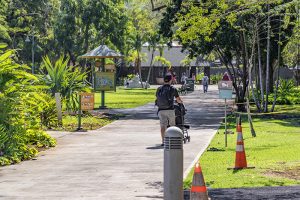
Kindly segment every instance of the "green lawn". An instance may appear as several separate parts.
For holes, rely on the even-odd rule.
[[[105,105],[109,108],[132,108],[146,104],[150,102],[154,102],[156,89],[125,89],[122,87],[117,87],[117,88],[116,92],[105,92]],[[101,94],[99,93],[95,93],[95,108],[99,107],[101,103]]]
[[[251,104],[251,109],[252,115],[258,116],[262,115],[266,116],[271,115],[286,115],[293,116],[295,115],[300,116],[300,104],[290,105],[276,105],[275,108],[274,112],[266,113],[256,113],[257,108],[256,107],[254,104],[252,106]],[[269,105],[268,108],[270,112],[272,105]],[[243,113],[241,114],[245,115],[248,113]]]
[[[293,185],[300,184],[300,118],[283,119],[262,118],[254,117],[254,126],[257,136],[255,138],[251,136],[249,125],[246,118],[243,118],[243,133],[245,149],[248,166],[255,166],[255,169],[247,169],[235,171],[226,169],[229,167],[234,167],[235,160],[236,134],[228,134],[228,147],[225,149],[224,134],[224,127],[221,127],[208,148],[217,148],[225,151],[206,151],[200,159],[200,164],[202,168],[206,183],[208,187],[217,188],[251,187],[260,186],[274,186]],[[189,189],[192,177],[192,171],[185,181],[185,187]],[[235,117],[230,118],[230,129],[235,132]],[[287,107],[282,107],[281,113]]]
[[[298,104],[294,105],[277,105],[276,104],[275,109],[273,114],[278,114],[293,115],[300,115],[300,105]]]

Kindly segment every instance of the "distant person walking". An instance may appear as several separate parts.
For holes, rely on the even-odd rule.
[[[196,77],[194,73],[192,73],[192,80],[194,80],[195,82],[196,78]]]
[[[204,93],[207,93],[208,87],[209,78],[208,77],[205,73],[202,79],[203,89]]]
[[[174,97],[176,99],[177,103],[182,103],[181,97],[180,99],[177,89],[175,87],[171,86],[172,76],[167,74],[164,78],[164,85],[161,86],[157,89],[156,94],[156,98],[155,103],[158,107],[158,115],[160,120],[161,132],[161,138],[162,142],[161,146],[163,146],[165,131],[166,130],[168,126],[174,126],[176,125],[175,120],[174,101]]]
[[[183,73],[181,79],[181,81],[180,81],[182,85],[185,85],[186,83],[187,75],[186,77],[185,73]]]

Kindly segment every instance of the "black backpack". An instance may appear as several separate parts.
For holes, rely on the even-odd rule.
[[[157,96],[156,104],[160,110],[167,109],[171,109],[173,108],[173,104],[174,98],[172,94],[172,86],[168,85],[163,85],[165,86],[162,86],[158,89]]]

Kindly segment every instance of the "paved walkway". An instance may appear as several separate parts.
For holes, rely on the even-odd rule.
[[[156,109],[152,103],[138,108],[126,110],[130,115],[114,122],[98,130],[83,132],[66,133],[58,132],[51,132],[57,139],[57,147],[40,153],[35,160],[26,161],[19,164],[0,168],[0,199],[86,199],[109,200],[163,199],[162,187],[163,173],[163,149],[159,146],[160,142],[159,123],[156,113]],[[190,132],[191,142],[184,145],[184,165],[185,175],[206,148],[218,128],[223,116],[224,108],[223,101],[218,99],[217,87],[210,87],[208,93],[204,94],[198,90],[183,97],[184,102],[188,111],[187,116],[187,121],[191,126]]]

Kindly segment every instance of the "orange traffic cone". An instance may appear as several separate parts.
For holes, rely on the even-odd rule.
[[[190,200],[206,200],[210,199],[208,197],[207,189],[205,185],[204,178],[202,172],[202,170],[199,163],[197,163],[195,167],[194,172],[191,191],[191,196]]]
[[[243,126],[239,125],[237,127],[237,141],[236,152],[235,167],[233,168],[227,168],[230,169],[238,169],[251,168],[255,168],[253,167],[248,167],[247,164],[246,156],[244,146],[242,131],[242,127]]]
[[[241,118],[240,114],[237,118],[236,123],[236,132],[238,132],[238,126],[240,125],[241,127],[241,121],[242,123]]]

